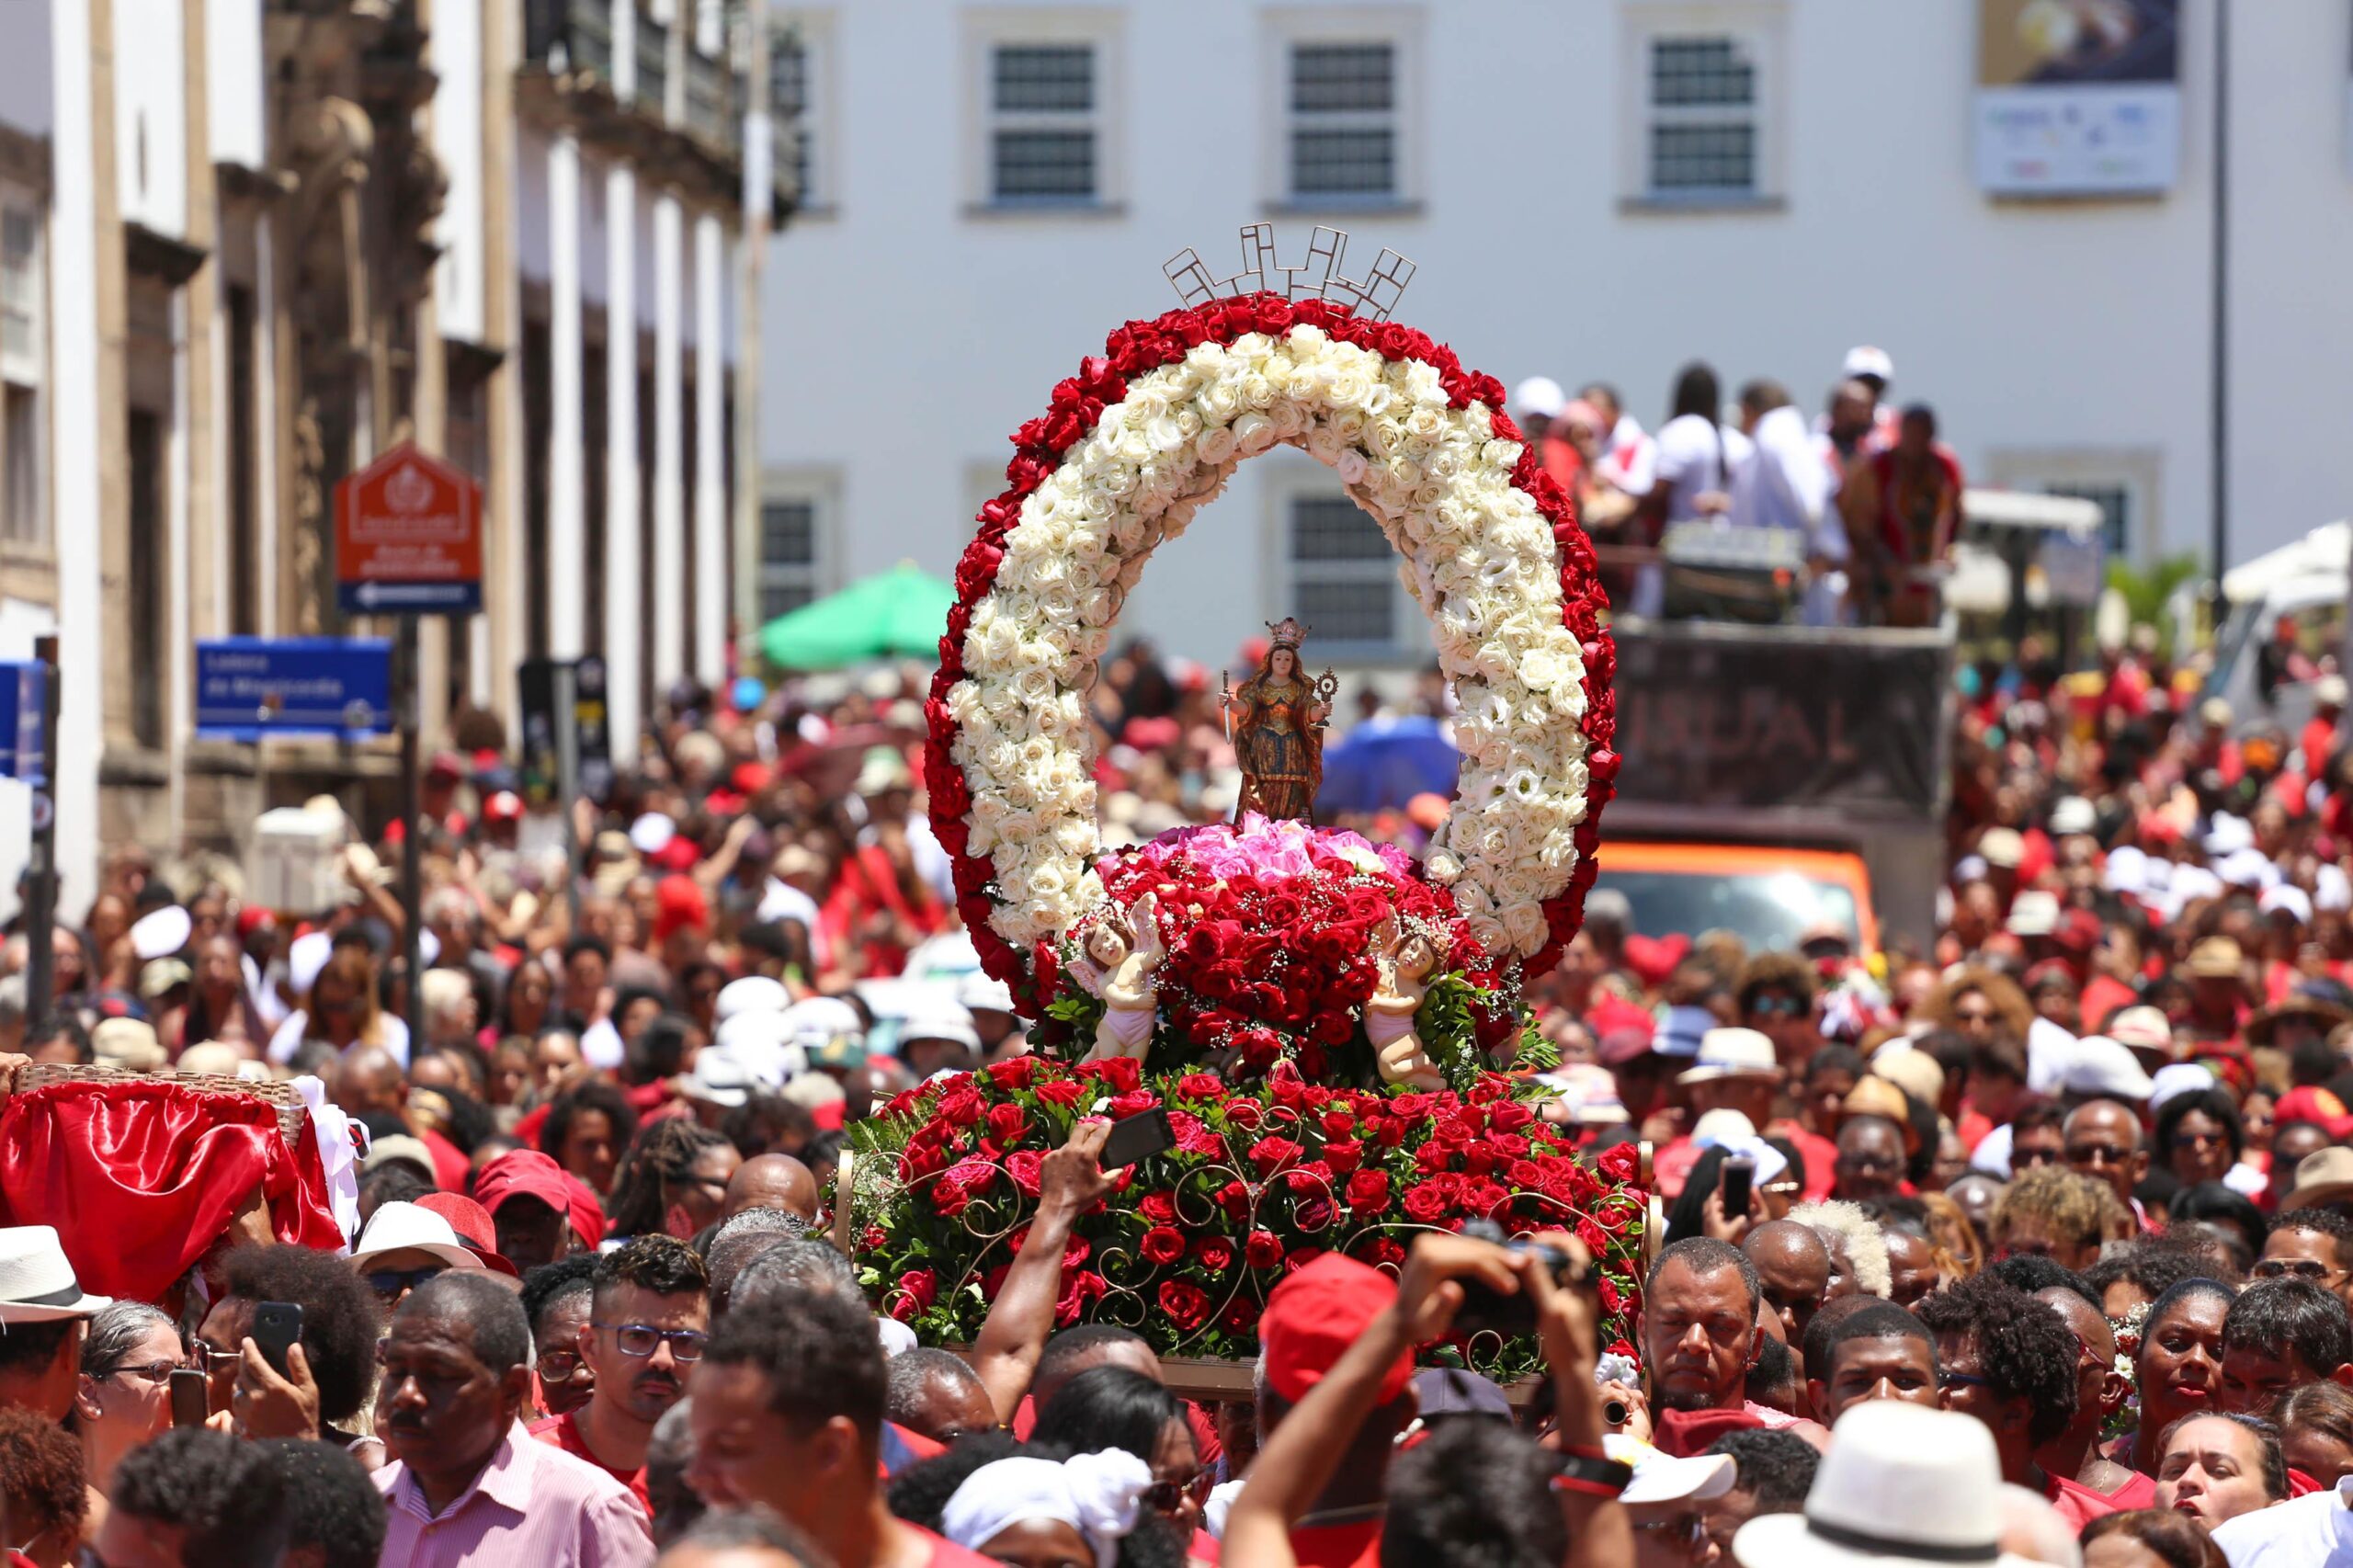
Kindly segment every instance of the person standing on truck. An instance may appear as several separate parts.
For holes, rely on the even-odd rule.
[[[1927,404],[1915,404],[1904,410],[1894,448],[1875,453],[1850,472],[1841,495],[1841,508],[1875,623],[1895,626],[1925,626],[1934,622],[1938,600],[1933,586],[1918,578],[1923,569],[1944,562],[1950,552],[1960,522],[1963,476],[1958,459],[1937,440],[1937,416]]]
[[[1686,365],[1677,379],[1669,421],[1657,435],[1654,481],[1636,515],[1646,540],[1655,545],[1668,527],[1703,519],[1729,521],[1734,484],[1756,454],[1748,437],[1722,424],[1722,395],[1715,371],[1703,361]],[[1637,570],[1631,613],[1655,618],[1664,607],[1664,567],[1655,561]]]

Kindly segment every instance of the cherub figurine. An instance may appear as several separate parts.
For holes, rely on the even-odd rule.
[[[1155,971],[1165,952],[1157,926],[1155,895],[1147,892],[1123,912],[1115,905],[1105,913],[1086,937],[1083,957],[1072,965],[1074,979],[1107,1005],[1087,1062],[1125,1056],[1142,1062],[1149,1050],[1156,1007]]]
[[[1393,915],[1382,921],[1373,935],[1380,980],[1366,1005],[1364,1020],[1367,1035],[1374,1048],[1381,1076],[1385,1083],[1404,1084],[1417,1090],[1443,1090],[1447,1085],[1443,1074],[1428,1056],[1415,1029],[1415,1020],[1438,961],[1438,953],[1426,935],[1403,932]]]

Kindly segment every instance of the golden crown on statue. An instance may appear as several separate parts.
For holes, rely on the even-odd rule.
[[[1347,232],[1327,226],[1315,226],[1305,263],[1287,267],[1279,264],[1272,222],[1259,222],[1240,228],[1243,267],[1229,278],[1215,278],[1195,250],[1189,246],[1165,264],[1164,272],[1188,307],[1270,290],[1293,301],[1316,297],[1351,309],[1358,316],[1371,320],[1387,320],[1416,271],[1415,264],[1388,247],[1381,249],[1370,272],[1360,281],[1343,272]]]
[[[1273,648],[1285,648],[1296,651],[1300,648],[1305,636],[1313,628],[1304,626],[1294,618],[1287,617],[1278,622],[1266,623],[1270,635],[1270,643]]]

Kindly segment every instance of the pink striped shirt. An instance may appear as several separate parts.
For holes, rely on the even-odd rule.
[[[519,1423],[513,1426],[475,1483],[438,1517],[432,1514],[420,1486],[399,1461],[376,1471],[373,1478],[388,1505],[387,1532],[380,1562],[383,1568],[456,1568],[494,1563],[503,1568],[649,1568],[656,1558],[644,1513],[628,1488],[602,1470],[531,1437]]]

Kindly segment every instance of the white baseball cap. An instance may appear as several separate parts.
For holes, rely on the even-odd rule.
[[[369,1219],[349,1260],[354,1269],[363,1274],[402,1253],[427,1256],[452,1267],[480,1269],[488,1267],[477,1255],[463,1245],[448,1219],[415,1203],[394,1200],[380,1205]]]
[[[2128,1047],[2107,1036],[2092,1035],[2078,1038],[2062,1070],[2062,1085],[2068,1093],[2088,1096],[2109,1097],[2136,1102],[2145,1101],[2153,1091],[2153,1080]]]
[[[1675,1502],[1713,1500],[1732,1490],[1736,1481],[1736,1461],[1732,1455],[1712,1454],[1678,1458],[1618,1433],[1604,1435],[1605,1450],[1610,1460],[1631,1466],[1634,1474],[1620,1496],[1620,1502],[1632,1506]]]
[[[769,1011],[780,1014],[792,1004],[790,993],[781,983],[765,976],[753,975],[733,981],[722,987],[714,1000],[714,1019],[723,1022],[740,1014],[755,1011]]]
[[[2282,883],[2266,889],[2258,901],[2261,914],[2268,915],[2283,911],[2290,915],[2298,925],[2309,925],[2313,918],[2313,902],[2302,889],[2290,884]]]
[[[1508,409],[1517,419],[1533,415],[1548,418],[1557,417],[1566,406],[1568,401],[1565,392],[1558,382],[1550,377],[1539,375],[1526,378],[1514,389],[1509,400]]]
[[[957,1043],[971,1051],[978,1051],[982,1046],[969,1010],[952,998],[938,998],[920,1002],[901,1022],[895,1037],[900,1048],[916,1040],[942,1040]]]
[[[1851,347],[1843,358],[1841,374],[1845,378],[1875,378],[1883,382],[1893,381],[1894,375],[1892,358],[1884,350],[1872,346],[1863,345]]]

